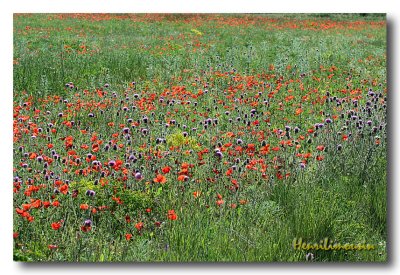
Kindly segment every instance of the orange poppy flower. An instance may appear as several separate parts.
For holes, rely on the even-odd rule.
[[[73,137],[71,136],[69,136],[65,138],[65,144],[66,148],[71,148],[73,145]]]
[[[270,153],[269,152],[270,145],[268,144],[260,148],[260,153],[263,155]]]
[[[66,184],[65,184],[61,186],[59,190],[61,191],[59,192],[62,192],[65,196],[67,194],[69,186]]]
[[[300,115],[303,111],[301,108],[297,108],[299,109],[296,109],[295,113],[296,115]]]
[[[80,207],[81,210],[87,210],[89,207],[89,205],[87,204],[81,204]]]
[[[38,200],[33,200],[31,204],[32,207],[35,208],[40,208],[40,207],[42,203],[40,199],[36,199]]]
[[[156,178],[153,179],[154,182],[163,184],[167,181],[165,176],[164,176],[160,174],[159,173],[156,177]]]
[[[179,175],[181,176],[178,176],[178,181],[183,181],[181,182],[185,181],[185,180],[187,176],[183,175]]]
[[[125,234],[126,241],[127,239],[128,241],[132,238],[132,234],[126,233],[128,234]]]
[[[139,231],[141,231],[143,228],[143,224],[144,226],[143,222],[139,222],[135,224],[135,228]]]

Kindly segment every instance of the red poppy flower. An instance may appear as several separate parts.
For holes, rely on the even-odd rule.
[[[177,215],[174,210],[168,210],[168,219],[171,220],[177,220]]]
[[[319,156],[316,157],[316,160],[321,161],[325,158],[324,157],[319,155]]]
[[[28,211],[31,207],[31,204],[22,204],[22,207],[24,211]]]
[[[91,231],[92,227],[91,229],[91,226],[81,226],[81,230],[84,232],[88,232]]]
[[[57,230],[61,227],[61,223],[59,222],[53,222],[51,225],[52,229]]]
[[[171,167],[167,166],[162,168],[162,172],[165,174],[169,173],[171,169]]]

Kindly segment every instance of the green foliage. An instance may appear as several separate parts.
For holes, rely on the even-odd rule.
[[[153,200],[151,195],[145,192],[139,191],[134,191],[127,189],[123,189],[119,191],[115,194],[123,201],[123,206],[131,211],[143,210],[147,208],[152,208],[154,204],[154,200]]]
[[[189,147],[188,148],[192,149],[196,151],[200,151],[202,149],[201,148],[198,144],[197,140],[193,137],[188,136],[186,137],[185,138],[182,132],[176,132],[176,133],[168,135],[166,138],[168,146],[181,147],[185,145]]]

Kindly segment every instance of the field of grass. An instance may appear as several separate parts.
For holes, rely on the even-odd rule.
[[[14,261],[81,261],[215,262],[386,261],[387,219],[386,168],[387,164],[386,107],[387,92],[386,71],[386,23],[383,15],[254,15],[104,14],[14,14],[14,102],[13,106],[14,166],[13,190],[14,194]],[[328,244],[355,244],[359,249],[301,249],[293,246],[293,241],[300,238],[311,245],[328,237]],[[369,243],[374,249],[363,249]]]

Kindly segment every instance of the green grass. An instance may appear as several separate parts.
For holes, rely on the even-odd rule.
[[[20,208],[32,199],[61,202],[59,207],[30,209],[29,213],[35,218],[32,223],[14,213],[14,229],[19,235],[14,241],[14,261],[177,261],[182,262],[305,261],[307,252],[312,252],[316,262],[347,261],[372,261],[383,262],[387,260],[386,127],[386,32],[383,15],[309,14],[287,15],[104,15],[64,16],[52,14],[14,15],[14,130],[19,130],[14,141],[14,173],[21,181],[20,189],[14,193],[14,208]],[[341,243],[368,243],[377,246],[373,251],[306,251],[293,249],[292,242],[297,237],[312,243],[328,238]],[[78,172],[91,164],[84,159],[91,152],[102,163],[105,175],[92,171],[85,176]],[[142,119],[145,114],[152,123],[132,128],[130,141],[121,134],[122,128]],[[107,166],[108,161],[119,159],[130,163],[126,175]],[[371,99],[367,95],[369,88],[380,94],[370,116],[362,110]],[[44,180],[51,170],[65,184],[68,179],[70,194],[54,193],[54,189],[61,189],[54,176]],[[365,125],[359,130],[353,122],[346,126],[347,112],[356,111]],[[53,158],[48,168],[28,156],[33,152]],[[153,179],[167,166],[171,168],[165,184],[154,183]],[[221,162],[214,155],[215,146],[233,143],[224,153]],[[239,137],[244,141],[242,155],[229,155]],[[183,163],[194,164],[187,169],[188,182],[177,181]],[[318,136],[306,131],[334,116],[338,118],[316,131]],[[206,129],[198,123],[208,117],[220,120]],[[333,102],[325,103],[327,96],[349,99],[340,106]],[[253,159],[265,161],[265,175],[261,174],[262,163],[255,164],[256,170],[247,167]],[[275,134],[278,129],[285,131],[285,125],[291,125],[291,138]],[[173,99],[177,101],[190,100],[192,104],[168,106],[165,102]],[[81,227],[86,218],[92,220],[92,230],[83,233]],[[92,151],[93,134],[103,141],[96,152]],[[23,191],[40,184],[47,185],[29,196]],[[263,140],[270,145],[270,153],[263,155],[259,152]],[[257,116],[246,118],[252,126],[247,128],[242,122],[254,107]],[[65,136],[73,136],[73,148],[65,149]],[[299,167],[308,152],[312,154],[305,169]],[[54,158],[47,143],[52,143],[61,160]],[[177,220],[169,220],[166,213],[175,209]],[[60,230],[53,230],[50,224],[62,220]],[[368,120],[379,128],[375,133],[366,124]],[[233,164],[237,168],[230,177],[225,174]],[[232,190],[232,179],[237,179],[240,188]],[[95,190],[96,196],[90,197],[85,195],[86,190]],[[185,85],[186,98],[180,97],[185,92],[173,93]],[[255,153],[246,150],[248,144],[255,144]],[[133,179],[138,168],[144,179]],[[144,228],[138,232],[134,225],[144,222]],[[281,145],[280,141],[292,141],[295,146]],[[67,153],[74,149],[80,162]],[[22,169],[20,163],[28,163],[32,170]],[[73,82],[76,89],[65,88],[67,82]],[[80,210],[81,203],[90,205],[89,210]],[[144,127],[150,129],[147,136],[139,130]],[[325,145],[326,151],[317,151],[317,145]],[[203,154],[203,164],[199,156],[204,148],[210,151]],[[156,138],[164,138],[166,143],[156,144]],[[209,89],[208,94],[199,95],[197,91]],[[352,102],[358,95],[359,104],[356,108]],[[242,117],[240,122],[228,122],[238,116]],[[217,207],[218,193],[224,202]],[[56,132],[52,133],[48,123],[53,123]],[[102,97],[97,96],[97,91],[108,92]],[[129,241],[124,238],[127,233],[134,235]],[[155,107],[141,110],[141,104]],[[127,160],[133,153],[138,161]],[[226,116],[224,105],[232,108]],[[295,125],[300,128],[300,133],[293,133]],[[192,194],[196,191],[202,192],[196,199]],[[158,100],[162,93],[165,98],[163,104]],[[303,112],[299,115],[294,114],[299,107]],[[236,137],[226,137],[228,132],[234,133]],[[47,247],[52,244],[59,248],[52,250]],[[164,127],[171,120],[177,124]],[[27,120],[17,120],[23,116],[30,116]],[[346,142],[342,136],[351,133]],[[31,101],[31,108],[22,105]],[[34,132],[39,126],[44,132]],[[103,149],[110,142],[110,150]],[[315,156],[324,156],[321,162]],[[160,157],[153,153],[159,149]]]

